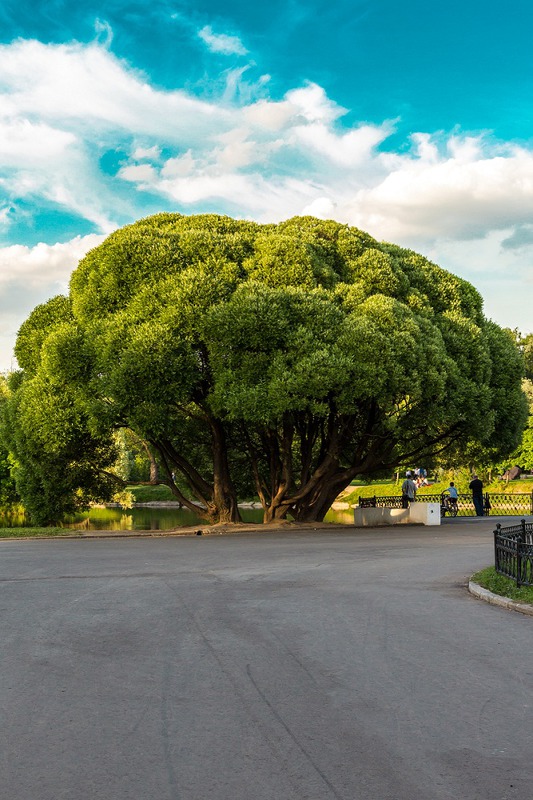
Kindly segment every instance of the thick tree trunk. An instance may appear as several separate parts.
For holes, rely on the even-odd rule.
[[[263,523],[266,524],[285,519],[290,509],[289,506],[283,505],[277,505],[275,506],[271,504],[264,508]]]
[[[181,505],[207,521],[211,521],[211,515],[208,509],[208,502],[200,491],[198,486],[190,479],[189,471],[185,469],[183,459],[181,463],[176,462],[175,454],[174,450],[169,442],[153,442],[153,445],[159,453],[163,467],[168,479],[167,484],[170,488],[173,495],[177,498]],[[200,505],[192,501],[183,494],[172,478],[171,460],[177,463],[178,468],[189,485],[193,493],[198,499]]]
[[[154,485],[159,484],[159,471],[157,463],[154,456],[151,453],[150,464],[150,483]]]
[[[214,521],[225,523],[236,523],[241,521],[236,494],[231,478],[227,454],[226,436],[222,424],[219,420],[211,418],[210,421],[212,433],[213,457],[213,492],[211,508],[211,514]]]
[[[157,462],[154,454],[151,448],[146,441],[142,440],[143,445],[150,462],[150,470],[149,485],[157,485],[159,482],[159,471]]]

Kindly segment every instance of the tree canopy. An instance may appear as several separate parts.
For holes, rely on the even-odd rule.
[[[279,224],[264,225],[213,215],[158,214],[116,231],[82,260],[72,276],[69,294],[36,308],[19,333],[15,354],[24,373],[11,405],[25,444],[13,443],[15,452],[28,447],[34,459],[72,464],[72,482],[83,486],[83,469],[93,474],[110,464],[109,435],[118,428],[130,428],[156,451],[175,496],[186,506],[213,520],[238,520],[237,494],[256,491],[264,505],[266,521],[291,515],[300,520],[321,520],[337,495],[354,477],[376,475],[401,463],[421,461],[445,449],[476,443],[499,454],[511,452],[520,439],[528,409],[521,390],[523,359],[510,334],[484,318],[481,297],[471,285],[411,251],[377,241],[353,227],[309,217],[294,218]]]
[[[527,335],[519,341],[524,357],[526,378],[533,382],[533,333]]]

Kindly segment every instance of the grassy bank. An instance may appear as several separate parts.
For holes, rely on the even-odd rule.
[[[473,575],[471,580],[479,585],[495,594],[502,596],[521,603],[533,604],[533,587],[516,587],[516,583],[510,579],[497,573],[494,567],[489,567]]]
[[[134,498],[134,503],[160,502],[175,501],[176,499],[167,485],[135,485],[133,486],[128,486],[127,491],[131,492]]]
[[[73,531],[67,528],[57,527],[47,527],[43,528],[39,527],[14,527],[12,528],[0,527],[0,538],[33,538],[56,537],[72,535]]]

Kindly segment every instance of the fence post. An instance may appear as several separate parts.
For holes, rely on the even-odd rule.
[[[494,532],[494,558],[495,568],[498,572],[499,562],[499,547],[498,549],[499,538],[501,531],[501,524],[497,522]]]
[[[522,585],[521,577],[522,575],[522,547],[525,542],[526,524],[523,518],[520,523],[521,531],[518,533],[516,543],[516,586],[518,587]]]

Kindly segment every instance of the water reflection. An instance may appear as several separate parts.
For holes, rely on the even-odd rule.
[[[177,527],[204,526],[208,524],[195,514],[185,509],[162,507],[143,507],[125,510],[112,508],[95,508],[86,513],[69,519],[65,524],[69,527],[90,530],[169,530]],[[262,522],[262,509],[241,509],[241,515],[246,522]]]
[[[63,525],[70,528],[81,530],[104,530],[123,531],[147,530],[162,531],[180,527],[205,526],[206,522],[188,510],[175,507],[143,507],[125,510],[118,508],[94,508],[87,512],[67,518]],[[30,524],[23,513],[0,513],[0,527],[24,527]],[[332,511],[326,515],[325,521],[338,524],[353,524],[353,512],[349,510]],[[263,512],[261,508],[241,508],[241,515],[244,522],[261,523],[263,518]]]
[[[24,512],[19,510],[13,511],[10,510],[6,511],[0,511],[0,526],[9,528],[14,527],[22,527],[30,524],[26,519]]]

